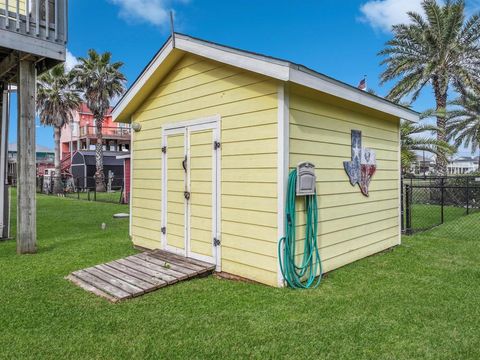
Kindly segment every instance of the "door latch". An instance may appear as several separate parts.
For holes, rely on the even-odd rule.
[[[190,194],[191,196],[190,192],[186,191],[185,190],[184,195],[185,199],[188,200],[190,199]]]
[[[187,172],[187,157],[185,154],[185,157],[183,161],[182,162],[182,166],[185,172]]]
[[[161,230],[162,234],[164,234],[165,236],[166,232],[166,227],[162,227]]]
[[[216,150],[220,148],[221,147],[221,143],[218,141],[214,141],[214,150]]]
[[[221,242],[218,238],[215,237],[213,240],[213,244],[215,247],[220,246]]]

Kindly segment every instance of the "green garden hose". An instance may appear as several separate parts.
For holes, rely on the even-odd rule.
[[[317,233],[318,217],[317,198],[316,194],[314,195],[305,196],[305,202],[306,220],[304,246],[302,261],[298,266],[295,262],[298,255],[296,252],[296,192],[297,170],[293,170],[289,175],[286,201],[285,218],[285,236],[279,240],[278,251],[281,272],[287,284],[292,288],[315,288],[321,283],[322,266],[317,243]]]

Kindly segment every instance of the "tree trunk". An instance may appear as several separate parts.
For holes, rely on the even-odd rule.
[[[437,140],[442,141],[446,141],[446,119],[445,115],[447,103],[447,85],[442,83],[438,76],[433,76],[433,84],[434,92],[436,103],[436,110],[437,114],[436,119],[436,125],[438,129],[437,134]],[[444,150],[439,148],[435,166],[435,169],[438,175],[442,176],[446,176],[447,172],[447,160],[446,155]]]
[[[97,192],[102,192],[106,191],[105,184],[105,178],[103,168],[103,136],[102,132],[103,126],[103,118],[101,119],[96,119],[96,133],[97,131],[96,138],[97,138],[96,143],[95,151],[96,165],[96,171],[95,175],[96,189]]]
[[[61,176],[60,150],[60,134],[61,130],[60,127],[54,126],[54,144],[55,148],[54,153],[54,160],[55,172],[53,188],[53,194],[60,195],[58,194],[63,194],[63,186]]]

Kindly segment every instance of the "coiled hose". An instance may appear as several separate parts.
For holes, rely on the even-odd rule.
[[[305,196],[306,223],[304,245],[302,260],[298,266],[295,262],[298,256],[296,253],[296,190],[297,170],[292,170],[289,175],[287,194],[286,198],[285,223],[285,236],[280,239],[278,245],[278,253],[281,272],[287,284],[292,288],[315,288],[321,283],[322,266],[317,243],[318,210],[317,205],[317,195],[313,195]]]

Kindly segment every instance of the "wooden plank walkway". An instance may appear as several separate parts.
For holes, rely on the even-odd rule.
[[[114,302],[139,296],[166,286],[188,279],[209,274],[214,271],[216,265],[170,253],[162,250],[157,250],[149,252],[145,252],[107,263],[76,271],[68,275],[66,279],[86,290]]]

